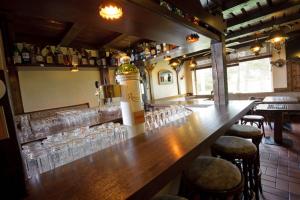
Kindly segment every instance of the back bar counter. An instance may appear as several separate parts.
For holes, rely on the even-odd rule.
[[[85,157],[30,179],[27,183],[28,193],[27,199],[51,199],[55,200],[64,199],[71,199],[90,200],[97,199],[101,200],[110,199],[149,199],[154,195],[185,168],[194,159],[207,148],[233,124],[249,111],[254,105],[254,101],[231,101],[226,105],[212,105],[205,108],[201,107],[195,112],[183,119],[166,126],[144,133],[144,124],[140,124],[130,128],[129,134],[132,138]]]

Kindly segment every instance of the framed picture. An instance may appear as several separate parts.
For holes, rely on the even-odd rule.
[[[158,72],[158,78],[159,84],[164,85],[168,84],[172,84],[173,82],[173,75],[172,71],[168,70],[162,70]]]
[[[8,130],[7,127],[5,115],[4,111],[3,106],[0,106],[0,140],[7,139],[9,138]]]

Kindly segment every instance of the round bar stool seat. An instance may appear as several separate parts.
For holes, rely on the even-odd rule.
[[[160,195],[155,197],[151,200],[188,200],[186,198],[172,195]]]
[[[239,137],[233,136],[220,136],[211,147],[212,155],[216,156],[220,156],[220,157],[230,161],[239,167],[244,176],[245,183],[244,186],[244,199],[247,200],[251,198],[252,194],[252,189],[254,189],[254,182],[257,178],[258,173],[255,166],[255,161],[257,153],[257,149],[255,145],[251,142],[245,139]],[[252,175],[254,171],[254,176]]]
[[[200,198],[207,197],[221,197],[225,198],[231,196],[237,196],[242,193],[243,185],[243,177],[238,167],[230,162],[223,159],[219,158],[205,156],[201,156],[192,162],[189,168],[184,171],[183,175],[190,189],[195,193],[200,195]]]
[[[263,135],[261,132],[261,130],[256,127],[248,125],[244,125],[234,124],[226,133],[226,135],[240,137],[250,139],[261,139]]]
[[[255,155],[257,152],[257,147],[252,143],[244,139],[238,137],[232,136],[220,136],[215,142],[212,146],[212,151],[213,155],[219,155],[222,157],[230,159],[239,159],[248,158],[246,157],[252,158],[254,153]]]
[[[264,124],[265,118],[263,116],[259,115],[246,115],[241,118],[241,124],[244,125],[248,123],[249,122],[252,126],[254,122],[258,127],[258,128],[262,129],[263,134],[265,137],[265,132],[263,122]]]

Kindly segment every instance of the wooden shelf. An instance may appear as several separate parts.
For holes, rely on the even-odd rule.
[[[19,71],[39,71],[43,70],[48,71],[54,70],[55,71],[59,70],[66,71],[70,71],[70,70],[72,66],[63,65],[59,64],[18,64],[14,66],[11,66]],[[100,66],[84,65],[82,66],[78,66],[79,70],[86,71],[93,71],[102,69],[106,69]],[[107,68],[109,68],[108,66]]]

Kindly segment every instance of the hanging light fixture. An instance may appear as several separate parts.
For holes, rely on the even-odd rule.
[[[280,43],[281,43],[281,44],[285,42],[285,41],[288,37],[280,28],[277,30],[275,30],[271,32],[267,40],[269,42],[274,43],[272,44]]]
[[[166,61],[170,61],[171,60],[171,56],[167,55],[165,56],[164,57],[165,62]]]
[[[117,4],[114,0],[103,0],[100,5],[99,8],[99,15],[103,18],[109,20],[113,20],[121,18],[123,16],[123,12],[122,7]]]
[[[78,66],[76,65],[72,65],[71,70],[71,72],[78,72],[79,70]]]
[[[258,40],[256,37],[256,41],[250,46],[250,49],[256,56],[259,55],[260,52],[263,46]]]
[[[186,41],[189,43],[197,42],[199,39],[199,35],[196,33],[192,34],[191,34],[186,37]]]
[[[177,67],[180,63],[181,62],[177,59],[173,59],[169,61],[169,66],[170,64],[172,68],[174,69],[178,68]]]
[[[192,58],[189,62],[189,67],[193,68],[197,66],[197,64],[194,58]]]

